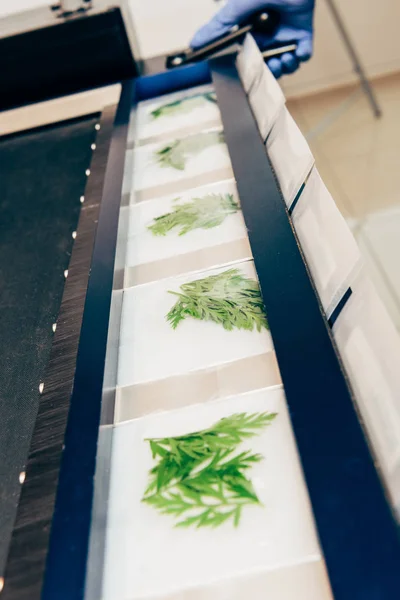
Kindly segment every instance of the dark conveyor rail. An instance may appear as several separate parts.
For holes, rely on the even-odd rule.
[[[49,357],[53,338],[53,325],[57,320],[65,283],[64,271],[68,268],[74,240],[72,234],[76,229],[81,208],[80,197],[84,192],[87,177],[85,172],[91,161],[91,146],[96,134],[94,127],[97,120],[93,115],[82,119],[0,138],[0,415],[0,577],[3,573],[18,503],[23,476],[39,403],[39,389]]]

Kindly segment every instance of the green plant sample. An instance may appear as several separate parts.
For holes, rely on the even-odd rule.
[[[165,214],[155,218],[153,222],[148,228],[155,236],[164,236],[175,228],[180,228],[179,237],[195,229],[209,229],[220,225],[228,215],[236,213],[239,209],[239,205],[234,199],[232,194],[208,194],[208,195],[193,198],[190,202],[175,205],[171,212]],[[178,202],[178,198],[173,202]]]
[[[187,159],[198,154],[203,150],[214,145],[224,143],[224,138],[222,132],[216,131],[208,131],[190,135],[181,139],[176,140],[165,146],[155,152],[155,157],[159,165],[164,168],[172,168],[178,170],[184,171]]]
[[[252,331],[255,327],[259,332],[263,327],[269,329],[258,282],[242,275],[238,269],[230,269],[221,273],[180,285],[180,292],[168,291],[172,294],[178,296],[178,300],[165,317],[174,329],[187,317],[214,322],[223,326],[225,330],[243,329]]]
[[[234,454],[238,446],[245,440],[258,434],[274,420],[278,413],[239,413],[223,418],[208,429],[176,437],[148,439],[153,458],[157,464],[149,471],[150,481],[142,500],[163,514],[170,515],[175,518],[177,527],[216,527],[227,521],[232,521],[234,526],[238,526],[244,505],[253,504],[261,505],[251,481],[246,475],[252,465],[261,461],[264,457],[248,450]]]
[[[214,92],[196,94],[171,102],[162,105],[155,109],[150,113],[153,120],[165,116],[169,116],[177,114],[183,114],[191,112],[194,109],[206,103],[216,103],[216,96]]]

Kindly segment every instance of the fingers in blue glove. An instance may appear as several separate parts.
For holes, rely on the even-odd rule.
[[[268,66],[272,73],[277,79],[285,74],[289,74],[294,72],[298,69],[299,65],[299,61],[297,57],[294,53],[286,53],[281,56],[272,58],[267,61]]]
[[[208,23],[201,27],[196,33],[190,42],[190,46],[195,50],[230,32],[232,28],[239,24],[244,19],[257,11],[260,0],[232,0],[227,2],[211,19]],[[264,2],[261,0],[261,4]]]
[[[285,53],[280,57],[282,69],[282,73],[284,74],[288,74],[292,73],[298,69],[299,65],[299,61],[297,57],[294,53],[290,52],[291,53],[287,52],[288,53]]]
[[[218,19],[214,18],[208,23],[200,28],[196,33],[192,39],[190,43],[191,48],[195,50],[202,47],[206,45],[212,41],[228,33],[233,26],[233,25],[228,26],[221,23]]]
[[[296,56],[300,62],[309,60],[311,58],[313,51],[313,41],[311,35],[299,40],[296,51]]]
[[[281,77],[282,73],[282,64],[280,59],[275,57],[270,59],[267,62],[267,64],[272,73],[275,77],[277,79]]]
[[[297,46],[295,53],[287,53],[281,57],[271,58],[268,62],[268,66],[277,79],[283,74],[295,72],[301,62],[308,60],[312,56],[313,44],[312,38],[313,34],[312,20],[313,16],[314,0],[229,0],[222,8],[208,23],[198,30],[190,44],[193,49],[200,48],[215,39],[227,33],[237,24],[244,21],[252,14],[258,10],[270,7],[280,12],[282,21],[276,32],[268,38],[254,31],[254,37],[262,50],[275,45],[284,45],[289,43],[296,42]]]

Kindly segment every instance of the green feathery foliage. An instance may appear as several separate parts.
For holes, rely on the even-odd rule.
[[[198,154],[203,150],[214,145],[224,143],[223,133],[219,131],[207,131],[188,136],[174,141],[155,152],[155,157],[159,165],[164,168],[172,168],[178,170],[184,171],[187,159]]]
[[[176,437],[148,439],[153,459],[157,461],[155,466],[150,470],[150,481],[142,500],[163,514],[167,514],[179,520],[174,524],[178,527],[201,526],[216,527],[231,519],[236,527],[239,523],[243,507],[249,504],[260,504],[252,483],[245,473],[254,465],[262,460],[263,456],[246,451],[233,455],[238,445],[245,440],[258,434],[275,419],[277,413],[239,413],[222,419],[208,429]]]
[[[228,215],[236,213],[239,209],[239,205],[234,199],[232,194],[209,194],[205,196],[193,198],[190,202],[175,205],[171,212],[165,214],[155,218],[153,222],[148,228],[155,236],[164,236],[169,232],[175,228],[180,228],[179,237],[195,229],[209,229],[220,225]],[[173,202],[178,202],[178,198]]]
[[[196,94],[171,102],[161,105],[150,113],[153,120],[158,119],[164,116],[170,116],[176,114],[188,113],[200,106],[209,102],[212,103],[216,103],[216,96],[214,92],[208,92],[206,93]]]
[[[172,294],[178,296],[178,300],[165,317],[174,329],[187,317],[214,322],[221,325],[229,331],[234,328],[243,329],[252,331],[255,327],[259,332],[263,327],[268,329],[268,324],[258,282],[252,279],[244,277],[238,269],[230,269],[221,273],[180,285],[180,292],[168,291]]]

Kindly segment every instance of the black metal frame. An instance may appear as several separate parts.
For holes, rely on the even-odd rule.
[[[225,138],[229,150],[250,241],[294,429],[321,543],[336,600],[394,598],[400,594],[400,545],[397,526],[387,501],[354,406],[351,393],[337,353],[332,335],[308,272],[277,181],[237,72],[234,56],[211,60],[211,71],[223,122]]]
[[[78,12],[65,18],[58,18],[47,5],[34,10],[1,19],[0,42],[0,67],[2,75],[2,93],[0,97],[0,109],[6,109],[119,82],[137,75],[138,71],[129,42],[122,12],[118,6],[93,8],[85,12]]]
[[[2,595],[5,600],[51,598],[58,597],[75,598],[81,586],[82,560],[85,568],[87,550],[85,526],[89,530],[95,453],[101,402],[102,377],[108,322],[109,303],[111,294],[116,231],[115,215],[118,215],[127,129],[131,100],[132,82],[124,83],[119,105],[105,107],[99,120],[100,129],[96,139],[96,147],[90,167],[90,173],[72,254],[49,363],[46,370],[44,392],[41,398],[32,441],[6,568]],[[72,479],[78,483],[78,489],[68,484]],[[100,397],[96,396],[96,390],[100,390]]]
[[[97,447],[102,404],[103,383],[108,335],[109,318],[114,276],[114,267],[127,135],[133,92],[133,81],[123,82],[121,97],[114,123],[104,180],[101,203],[81,331],[77,358],[73,392],[71,399],[55,506],[42,600],[83,598],[84,594],[93,502]]]

